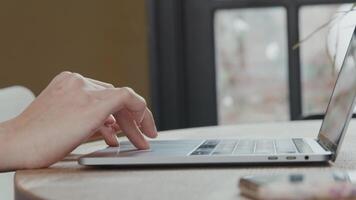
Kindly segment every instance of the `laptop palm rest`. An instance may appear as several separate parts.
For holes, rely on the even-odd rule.
[[[138,157],[164,156],[183,156],[187,155],[194,149],[201,144],[205,140],[179,140],[179,142],[176,140],[171,140],[159,141],[152,140],[150,143],[150,149],[146,150],[139,150],[135,147],[128,141],[122,142],[120,143],[120,147],[109,147],[100,151],[95,152],[87,156],[92,157],[127,157],[131,158]]]

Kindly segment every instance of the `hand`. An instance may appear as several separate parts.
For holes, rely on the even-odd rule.
[[[38,168],[48,166],[56,162],[64,157],[97,131],[101,132],[107,144],[111,146],[118,146],[119,144],[116,136],[116,132],[121,129],[135,146],[140,149],[146,149],[150,147],[143,135],[152,138],[157,137],[157,132],[151,112],[147,107],[145,100],[131,89],[126,87],[120,88],[115,88],[110,84],[83,77],[79,73],[63,72],[55,77],[47,87],[30,105],[21,115],[0,125],[0,132],[7,132],[0,137],[0,169]]]

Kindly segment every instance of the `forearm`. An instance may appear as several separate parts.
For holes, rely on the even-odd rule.
[[[22,147],[21,149],[20,143],[17,143],[16,135],[14,127],[12,125],[12,120],[0,123],[0,171],[9,171],[17,169],[25,168],[26,164],[25,163],[25,155],[20,155],[25,151]]]
[[[49,166],[68,154],[74,147],[79,145],[80,143],[77,138],[73,137],[74,134],[57,134],[57,138],[54,140],[50,133],[57,132],[54,130],[50,131],[39,124],[34,126],[38,128],[36,128],[26,125],[27,119],[17,117],[17,118],[11,120],[0,124],[0,171],[8,171],[22,169],[26,169],[41,168]]]

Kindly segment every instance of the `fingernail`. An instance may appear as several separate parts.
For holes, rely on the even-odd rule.
[[[105,122],[104,125],[108,127],[109,127],[116,122]]]

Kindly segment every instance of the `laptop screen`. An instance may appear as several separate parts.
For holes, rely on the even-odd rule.
[[[327,148],[333,152],[336,152],[338,146],[341,141],[343,136],[345,133],[347,128],[348,122],[353,112],[353,103],[355,98],[356,92],[356,45],[355,30],[350,42],[336,82],[333,93],[330,100],[319,134],[319,138],[320,142],[324,144]]]

